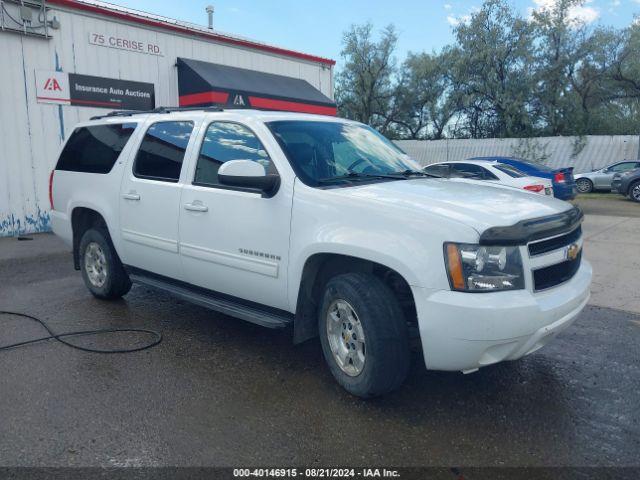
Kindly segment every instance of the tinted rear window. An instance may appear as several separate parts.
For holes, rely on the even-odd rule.
[[[505,173],[511,177],[515,178],[519,178],[526,177],[527,175],[521,171],[510,165],[502,164],[498,164],[493,167]]]
[[[77,128],[72,134],[65,146],[61,154],[56,167],[57,170],[104,174],[109,173],[134,131],[137,123],[126,123],[124,124],[117,124],[101,125]]]

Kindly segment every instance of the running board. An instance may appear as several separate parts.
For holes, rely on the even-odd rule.
[[[178,284],[153,276],[142,274],[136,269],[135,273],[127,269],[132,282],[161,290],[187,301],[226,315],[234,317],[272,329],[285,328],[293,323],[293,314],[283,312],[267,307],[263,309],[258,306],[247,305],[239,301],[235,301],[230,298],[223,298],[213,293],[197,287],[193,287],[188,284]]]

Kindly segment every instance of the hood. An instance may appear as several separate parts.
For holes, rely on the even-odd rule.
[[[361,199],[378,208],[420,211],[452,220],[470,226],[479,233],[489,228],[497,226],[510,226],[522,220],[556,214],[573,208],[571,204],[551,197],[536,194],[509,187],[489,185],[480,181],[469,180],[455,181],[445,179],[417,178],[411,180],[382,182],[373,184],[335,189],[331,192],[356,200]]]

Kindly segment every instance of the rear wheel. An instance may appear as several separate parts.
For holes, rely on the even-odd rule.
[[[583,178],[581,179],[576,180],[576,186],[579,193],[589,193],[593,191],[593,183],[590,179]]]
[[[633,201],[640,202],[640,181],[637,181],[631,185],[629,191],[629,196]]]
[[[319,330],[324,357],[334,377],[342,387],[354,395],[365,398],[381,395],[396,389],[402,384],[408,373],[410,361],[410,351],[407,326],[402,311],[394,294],[380,279],[370,274],[358,273],[350,273],[334,277],[327,284],[319,314]]]
[[[105,299],[112,299],[119,298],[126,294],[131,288],[131,282],[123,267],[110,239],[108,232],[101,228],[93,228],[86,231],[82,236],[79,247],[81,272],[85,284],[91,293],[98,298]]]

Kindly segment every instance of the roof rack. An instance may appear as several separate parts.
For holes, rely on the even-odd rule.
[[[158,114],[187,111],[197,111],[220,112],[225,110],[219,106],[213,106],[199,107],[195,107],[157,107],[151,110],[145,110],[141,111],[135,110],[120,110],[112,111],[104,115],[94,116],[89,119],[92,120],[97,120],[110,117],[121,117],[142,114]]]

